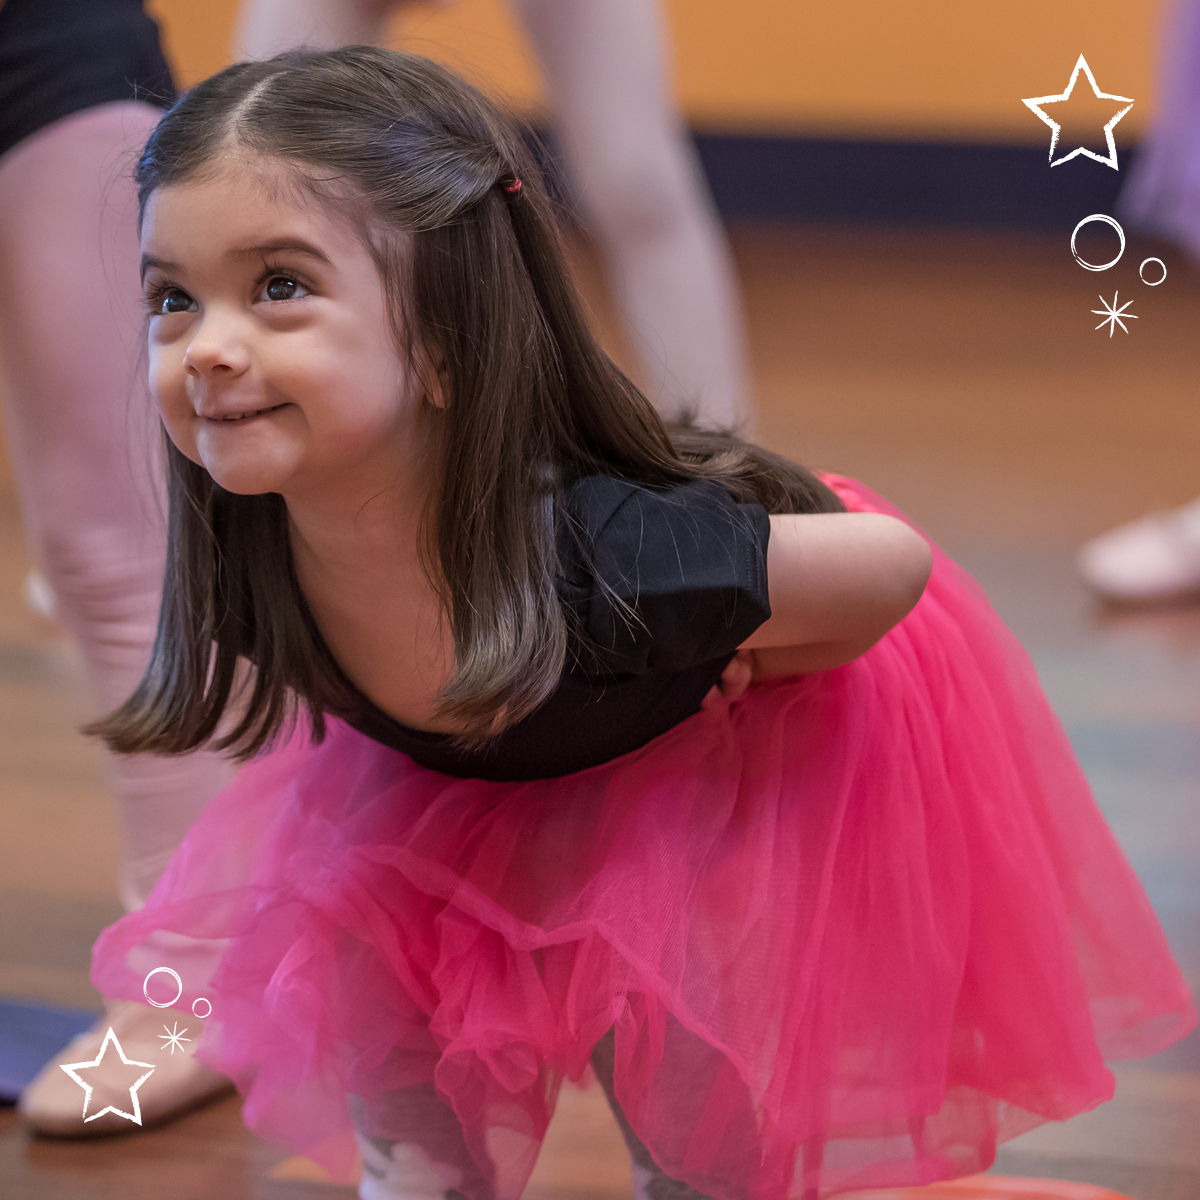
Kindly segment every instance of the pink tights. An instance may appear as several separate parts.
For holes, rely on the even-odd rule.
[[[138,280],[135,194],[131,175],[137,153],[160,113],[143,103],[117,102],[98,106],[56,122],[27,139],[0,159],[0,358],[4,371],[5,423],[30,547],[53,590],[60,619],[80,643],[98,708],[107,710],[129,695],[148,659],[159,603],[165,557],[158,421],[144,383],[143,326]],[[113,782],[123,842],[120,889],[126,907],[140,907],[190,824],[231,775],[228,765],[211,753],[175,759],[112,758]]]

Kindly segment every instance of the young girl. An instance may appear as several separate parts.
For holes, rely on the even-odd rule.
[[[528,153],[491,104],[446,71],[418,57],[354,47],[231,67],[186,95],[156,128],[139,166],[152,385],[170,438],[170,562],[154,660],[136,693],[97,729],[120,752],[179,753],[213,743],[252,761],[194,827],[147,906],[108,930],[96,947],[95,983],[108,994],[141,997],[146,972],[169,965],[184,976],[183,1005],[212,1004],[201,1055],[243,1088],[247,1122],[346,1176],[363,1157],[363,1196],[519,1197],[564,1080],[594,1065],[629,1142],[643,1193],[755,1200],[949,1177],[986,1167],[999,1139],[1097,1105],[1113,1091],[1101,1056],[1152,1053],[1184,1034],[1195,1014],[1150,907],[1099,814],[1026,658],[967,577],[923,540],[858,483],[809,473],[730,437],[665,428],[588,335]],[[163,959],[171,934],[211,940],[212,964]]]

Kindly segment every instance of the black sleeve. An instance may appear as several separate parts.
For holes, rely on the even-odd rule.
[[[681,670],[731,654],[770,616],[766,567],[770,520],[761,505],[737,503],[725,488],[713,481],[694,481],[658,490],[608,477],[589,477],[573,485],[566,499],[578,549],[574,569],[569,572],[566,599],[574,612],[581,668],[617,675]]]

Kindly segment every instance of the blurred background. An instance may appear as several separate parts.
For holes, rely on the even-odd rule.
[[[803,3],[798,0],[666,0],[676,92],[731,241],[744,298],[759,440],[809,465],[859,476],[907,510],[977,577],[1030,651],[1112,824],[1148,888],[1190,982],[1200,986],[1200,613],[1189,606],[1133,611],[1100,607],[1077,579],[1072,559],[1079,542],[1115,524],[1200,494],[1200,279],[1180,249],[1133,233],[1121,264],[1100,276],[1080,269],[1069,253],[1070,232],[1084,215],[1110,212],[1158,105],[1157,53],[1167,9],[1163,4],[1033,0]],[[100,753],[75,733],[89,705],[74,647],[20,598],[29,563],[9,469],[0,452],[0,996],[86,1009],[99,1007],[86,976],[91,941],[120,912],[115,889],[116,838]],[[1118,1067],[1118,1098],[1095,1113],[1029,1134],[1001,1151],[999,1170],[1103,1184],[1138,1200],[1196,1200],[1200,1195],[1200,1040],[1195,1036],[1158,1059]],[[138,1197],[171,1182],[176,1197],[334,1194],[241,1134],[232,1102],[106,1151],[25,1142],[9,1112],[0,1112],[0,1177],[6,1197]],[[548,123],[533,53],[501,0],[463,0],[447,9],[417,4],[391,22],[390,43],[442,59],[506,101],[537,129]],[[1062,92],[1082,52],[1101,89],[1137,101],[1115,129],[1120,171],[1082,157],[1050,169],[1049,131],[1020,101]],[[530,1189],[539,1196],[623,1196],[622,1151],[588,1125],[595,1113],[574,1110]],[[155,0],[151,5],[180,85],[187,86],[228,62],[234,0]],[[571,232],[575,268],[599,334],[621,363],[638,371],[620,328],[622,281],[608,276],[584,232]],[[1114,290],[1134,301],[1131,333],[1096,331],[1092,310]],[[1166,284],[1151,289],[1138,280],[1138,263],[1150,254],[1167,264]]]
[[[1069,196],[1113,197],[1119,180],[1113,171],[1045,173],[1046,129],[1017,100],[1062,91],[1079,54],[1084,52],[1102,90],[1137,98],[1137,103],[1115,130],[1119,146],[1133,146],[1154,113],[1153,78],[1160,5],[1149,0],[1091,5],[1074,0],[1047,6],[1033,1],[967,6],[943,0],[896,5],[860,0],[834,5],[772,0],[728,4],[715,0],[666,0],[663,6],[674,57],[675,93],[697,141],[719,208],[728,218],[913,220],[978,224],[1049,225]],[[539,124],[545,114],[542,81],[523,30],[502,0],[464,0],[445,8],[417,3],[393,17],[390,40],[448,63]],[[146,6],[162,24],[168,56],[185,87],[227,64],[236,0],[154,0]]]

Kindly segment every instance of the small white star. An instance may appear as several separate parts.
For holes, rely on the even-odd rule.
[[[1123,306],[1116,308],[1119,292],[1115,292],[1111,307],[1100,295],[1101,304],[1105,307],[1101,310],[1090,310],[1096,315],[1101,315],[1106,318],[1096,327],[1096,331],[1100,329],[1107,323],[1110,327],[1110,339],[1113,335],[1116,325],[1120,324],[1124,332],[1130,332],[1124,323],[1124,319],[1138,319],[1136,315],[1124,312],[1133,302],[1129,301]]]
[[[83,1119],[85,1123],[95,1120],[109,1112],[141,1125],[140,1103],[137,1094],[138,1090],[156,1068],[151,1064],[127,1059],[113,1030],[110,1026],[95,1061],[70,1064],[60,1064],[61,1068],[85,1090],[85,1100],[83,1108]],[[99,1067],[111,1042],[114,1046],[124,1065],[149,1068],[129,1089],[133,1111],[129,1113],[110,1105],[91,1116],[87,1115],[88,1106],[92,1097],[93,1087],[80,1078],[76,1072],[81,1069]]]
[[[1023,99],[1024,104],[1052,129],[1049,157],[1051,166],[1057,166],[1081,154],[1115,169],[1119,169],[1115,144],[1112,131],[1116,124],[1129,110],[1135,101],[1130,98],[1100,92],[1093,75],[1082,53],[1075,66],[1066,89],[1062,94]],[[1126,106],[1119,110],[1103,128],[1107,143],[1108,155],[1102,156],[1081,146],[1055,161],[1054,155],[1061,129],[1060,123],[1056,122],[1042,110],[1041,105],[1067,101],[1070,97],[1080,70],[1084,72],[1097,99],[1114,100],[1122,103]]]
[[[173,1057],[176,1046],[182,1052],[186,1053],[181,1042],[189,1042],[193,1039],[183,1038],[180,1034],[188,1032],[186,1026],[181,1032],[176,1021],[174,1030],[169,1029],[164,1025],[164,1029],[168,1031],[163,1035],[158,1035],[160,1039],[167,1043],[164,1048],[170,1047],[170,1051]]]

